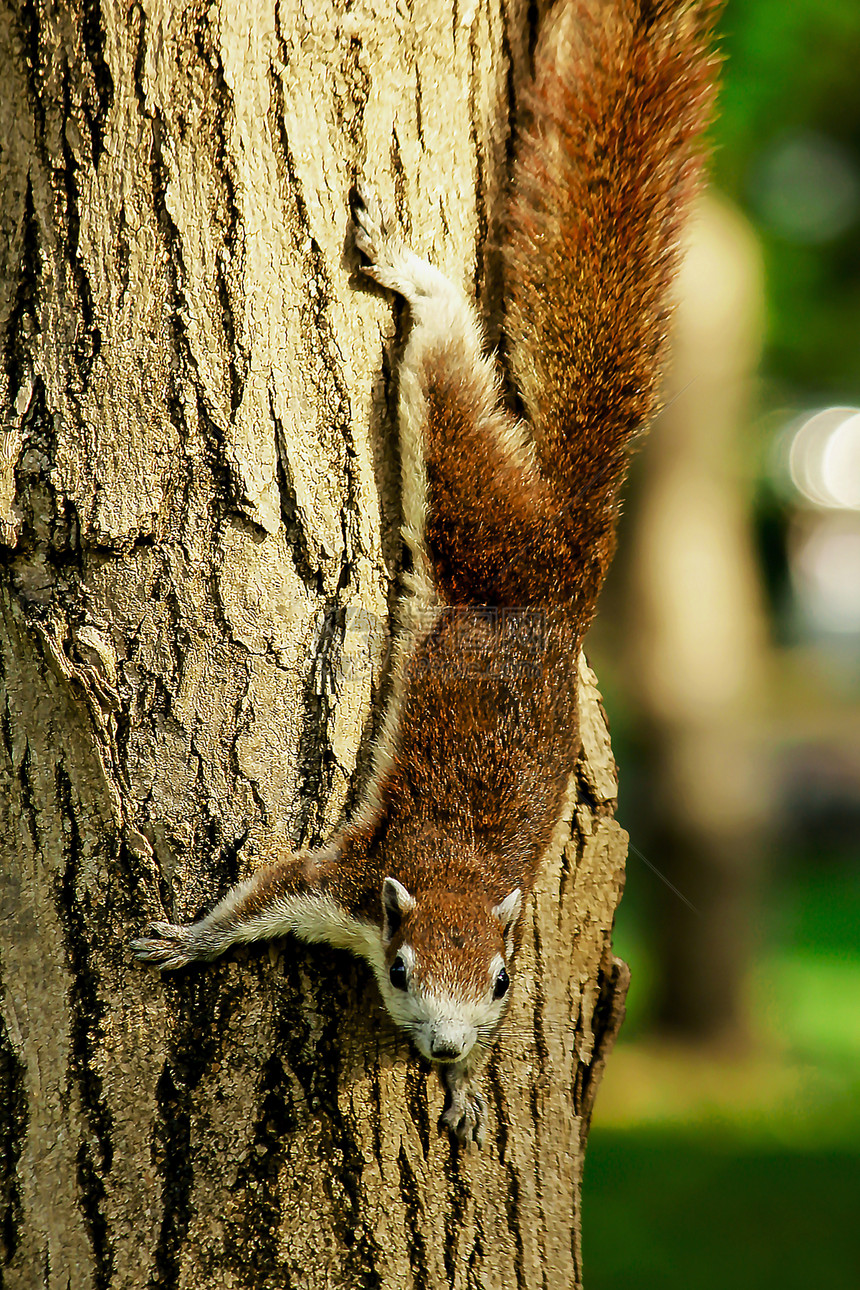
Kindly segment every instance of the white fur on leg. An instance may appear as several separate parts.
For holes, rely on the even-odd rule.
[[[327,894],[311,891],[282,895],[258,913],[246,917],[242,909],[254,892],[257,879],[253,876],[231,890],[206,917],[192,924],[155,923],[149,930],[149,936],[132,941],[132,950],[139,959],[156,964],[163,970],[174,970],[194,961],[209,961],[220,956],[233,944],[272,939],[291,933],[307,942],[328,944],[345,949],[368,961],[377,974],[381,971],[384,955],[379,928],[371,923],[355,918]]]

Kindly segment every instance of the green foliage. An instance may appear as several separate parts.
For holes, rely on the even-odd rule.
[[[786,131],[816,129],[855,145],[860,135],[860,98],[858,94],[857,57],[860,46],[860,8],[854,0],[729,0],[723,21],[721,47],[725,57],[724,82],[714,134],[717,147],[716,170],[719,183],[735,196],[742,198],[746,172],[752,160],[774,137]]]
[[[770,220],[761,193],[762,177],[775,151],[795,137],[834,145],[860,178],[860,4],[855,0],[729,0],[723,23],[723,49],[727,61],[718,119],[713,132],[715,181],[745,209],[762,237],[768,285],[769,332],[765,368],[782,385],[787,397],[857,401],[860,391],[860,212],[833,235],[817,240],[794,239]],[[810,175],[808,192],[797,196],[810,203],[827,198],[826,185],[818,188]]]
[[[583,1225],[584,1235],[585,1284],[592,1290],[790,1290],[825,1287],[829,1290],[856,1290],[860,1251],[856,1211],[856,1192],[860,1153],[848,1150],[796,1150],[754,1144],[736,1137],[656,1131],[623,1132],[604,1130],[593,1133],[586,1164]]]

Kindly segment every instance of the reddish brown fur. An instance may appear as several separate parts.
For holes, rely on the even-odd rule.
[[[465,997],[478,995],[492,987],[486,968],[496,954],[504,955],[504,945],[498,920],[494,918],[489,900],[476,899],[473,892],[439,892],[417,906],[414,912],[406,917],[400,930],[388,950],[392,959],[405,941],[418,950],[413,977],[418,988],[430,989],[441,987],[455,995],[459,992]]]
[[[584,631],[613,551],[618,488],[624,477],[630,443],[653,412],[668,322],[667,290],[677,263],[679,231],[700,169],[698,143],[712,105],[715,63],[707,52],[716,5],[680,3],[676,0],[624,0],[600,9],[584,0],[559,7],[542,41],[515,166],[506,237],[506,333],[512,370],[535,436],[544,476],[551,481],[570,550],[590,553],[589,572],[578,583]]]
[[[311,853],[302,853],[287,860],[269,865],[257,871],[256,880],[252,889],[234,913],[232,922],[256,918],[283,895],[307,892],[317,889],[320,873],[319,859]]]
[[[428,537],[441,587],[453,601],[513,605],[566,603],[584,634],[613,552],[618,490],[626,469],[630,443],[654,411],[657,379],[668,323],[667,288],[677,261],[677,234],[700,166],[695,144],[706,121],[712,98],[714,63],[705,53],[715,4],[647,3],[625,0],[605,9],[585,0],[572,0],[552,14],[539,51],[514,171],[505,242],[507,316],[505,327],[511,366],[538,451],[538,471],[523,471],[505,454],[496,437],[475,420],[469,382],[441,355],[427,375],[431,419],[427,458],[432,500]]]
[[[577,752],[576,681],[578,651],[613,550],[617,500],[631,441],[653,410],[667,323],[667,288],[676,263],[678,230],[698,168],[696,143],[710,108],[714,66],[705,49],[715,5],[621,1],[613,10],[574,0],[559,9],[538,54],[529,121],[522,133],[514,169],[506,257],[510,357],[538,450],[538,468],[530,471],[504,450],[496,427],[475,416],[470,379],[438,353],[426,371],[430,419],[426,452],[430,497],[427,539],[441,596],[462,609],[441,621],[414,658],[404,705],[399,757],[389,784],[389,814],[370,854],[366,911],[370,914],[385,872],[414,892],[436,887],[502,899],[515,885],[530,890],[541,854],[550,840]],[[541,618],[539,658],[528,655],[518,634],[475,606],[526,607]],[[565,23],[570,39],[556,47]]]
[[[380,892],[386,874],[398,879],[419,901],[410,929],[458,956],[437,920],[441,893],[484,912],[518,886],[527,895],[559,816],[578,748],[576,696],[578,651],[612,554],[618,494],[631,442],[652,411],[667,324],[667,287],[676,262],[678,229],[698,167],[696,141],[708,114],[714,68],[705,48],[715,5],[621,0],[612,8],[581,0],[561,4],[542,43],[513,174],[506,249],[508,355],[538,452],[533,468],[506,450],[498,434],[513,424],[499,408],[476,416],[472,377],[452,363],[444,345],[424,364],[429,407],[426,453],[430,504],[427,539],[440,597],[451,606],[419,646],[407,672],[396,758],[384,787],[385,809],[372,831],[348,830],[338,839],[338,857],[321,859],[319,884],[355,915],[381,923]],[[265,885],[283,880],[285,890],[308,881],[307,862],[287,861]],[[528,608],[529,620],[496,611]]]

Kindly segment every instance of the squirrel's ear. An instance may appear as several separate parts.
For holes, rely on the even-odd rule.
[[[404,916],[414,908],[415,901],[408,891],[400,882],[389,876],[384,879],[382,890],[383,922],[382,940],[384,945],[388,944],[396,933]]]
[[[493,914],[501,923],[503,937],[509,956],[513,949],[513,931],[522,909],[522,894],[520,889],[516,888],[498,905],[493,908]]]

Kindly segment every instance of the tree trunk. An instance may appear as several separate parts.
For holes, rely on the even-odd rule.
[[[527,7],[431,0],[377,12],[321,2],[170,4],[24,0],[0,12],[0,256],[3,434],[0,468],[2,752],[0,931],[0,1280],[9,1290],[165,1287],[527,1287],[580,1285],[579,1190],[590,1103],[620,1015],[626,969],[611,958],[610,929],[623,878],[624,836],[612,820],[615,775],[593,679],[584,679],[584,748],[568,842],[547,862],[527,923],[512,1013],[484,1077],[492,1114],[485,1151],[466,1155],[435,1131],[443,1095],[432,1072],[393,1032],[365,967],[343,954],[287,942],[164,979],[132,961],[128,940],[154,917],[193,918],[266,854],[320,840],[348,806],[383,675],[389,594],[399,548],[389,302],[358,284],[345,242],[347,189],[358,171],[374,179],[417,243],[449,271],[474,281],[489,312],[498,304],[498,272],[490,250],[503,191],[510,99],[527,70]]]
[[[655,1024],[670,1037],[738,1046],[749,1039],[747,1004],[753,921],[768,791],[757,727],[765,666],[765,631],[747,499],[739,463],[748,432],[751,385],[760,349],[764,307],[760,250],[741,215],[711,193],[701,199],[688,230],[687,253],[677,280],[672,361],[666,382],[666,408],[656,422],[642,456],[628,546],[630,566],[621,619],[630,708],[647,751],[641,771],[643,843],[670,885],[652,884],[649,923],[655,954]]]

